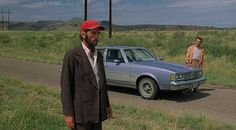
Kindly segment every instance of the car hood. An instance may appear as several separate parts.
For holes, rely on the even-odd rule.
[[[165,69],[178,73],[182,73],[191,71],[191,68],[189,68],[183,65],[174,63],[170,63],[158,60],[157,61],[153,61],[137,62],[133,63],[135,64],[147,66],[158,68]]]

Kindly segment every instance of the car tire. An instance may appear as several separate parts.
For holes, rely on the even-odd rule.
[[[157,84],[153,79],[149,78],[144,78],[142,79],[141,79],[138,85],[138,90],[140,95],[145,99],[153,100],[154,99],[157,97],[157,93],[159,92],[159,88]]]

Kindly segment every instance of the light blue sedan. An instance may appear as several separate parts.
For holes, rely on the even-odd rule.
[[[199,87],[207,79],[203,75],[202,69],[196,68],[189,68],[183,65],[171,63],[168,63],[159,59],[152,55],[149,51],[144,48],[140,47],[126,46],[106,46],[102,47],[97,47],[97,50],[103,54],[105,70],[106,74],[107,82],[108,85],[126,87],[137,89],[142,97],[146,99],[155,99],[158,95],[161,90],[182,90],[195,89]]]

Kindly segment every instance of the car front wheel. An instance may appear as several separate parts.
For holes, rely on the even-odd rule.
[[[150,78],[145,78],[141,79],[141,80],[138,85],[138,90],[141,96],[146,99],[155,99],[157,95],[159,89],[158,86],[154,80]]]

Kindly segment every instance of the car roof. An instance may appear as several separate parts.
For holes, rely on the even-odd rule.
[[[143,47],[129,46],[99,46],[95,48],[100,49],[134,49],[143,48]]]

